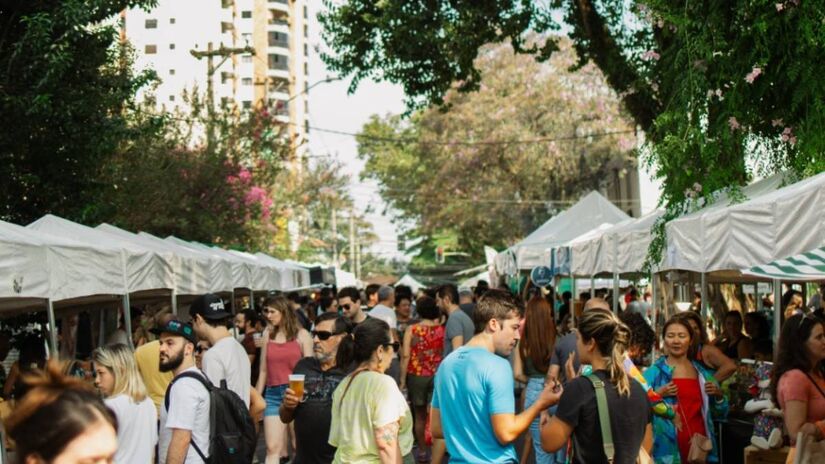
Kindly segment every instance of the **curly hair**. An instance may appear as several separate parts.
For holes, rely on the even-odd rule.
[[[630,338],[628,351],[634,351],[638,353],[637,358],[641,359],[647,354],[655,342],[656,336],[655,332],[650,326],[642,315],[638,313],[629,311],[625,311],[619,318],[630,330]],[[637,363],[638,359],[633,359],[634,363]]]

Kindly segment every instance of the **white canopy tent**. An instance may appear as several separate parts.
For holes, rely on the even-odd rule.
[[[253,285],[255,290],[273,290],[278,289],[281,281],[280,275],[283,269],[274,265],[253,254],[235,250],[227,250],[230,252],[248,261],[253,264],[252,270],[253,280]]]
[[[170,243],[204,253],[216,259],[224,261],[230,268],[230,284],[233,289],[238,288],[242,288],[251,289],[252,282],[249,265],[240,258],[220,249],[211,247],[201,244],[184,240],[173,236],[169,236],[164,239]],[[145,235],[142,231],[139,235]]]
[[[821,247],[816,249],[790,257],[742,270],[743,274],[769,279],[780,279],[790,281],[814,281],[825,282],[825,247]]]
[[[346,287],[354,287],[359,288],[363,287],[363,283],[358,279],[356,277],[353,273],[336,268],[335,269],[336,288],[340,289]]]
[[[59,238],[67,238],[87,245],[91,247],[105,247],[120,250],[124,280],[120,286],[127,293],[160,290],[164,289],[170,291],[175,288],[175,278],[173,266],[170,256],[159,255],[147,247],[119,240],[104,232],[52,215],[46,215],[26,227],[33,230]],[[115,287],[109,291],[116,291]]]
[[[667,247],[662,270],[677,269],[703,273],[738,270],[788,257],[822,246],[825,242],[825,216],[821,213],[825,206],[825,172],[796,183],[779,188],[786,177],[774,176],[742,189],[748,200],[732,205],[732,200],[724,198],[701,210],[674,220],[666,225]]]
[[[137,235],[106,223],[96,226],[96,230],[106,233],[122,243],[129,243],[149,249],[166,258],[172,262],[175,279],[175,295],[197,295],[220,290],[212,287],[213,278],[211,274],[210,262],[204,257],[189,253],[184,249],[165,242],[153,240],[149,237]]]
[[[282,260],[263,253],[259,252],[254,255],[266,262],[268,262],[282,270],[280,274],[280,285],[277,289],[283,291],[287,291],[306,287],[310,285],[309,270],[305,267]]]
[[[413,294],[417,293],[420,289],[426,286],[413,277],[409,274],[406,274],[400,278],[393,286],[405,285],[411,288]]]
[[[496,258],[496,269],[501,274],[512,274],[518,270],[528,270],[541,265],[549,265],[547,250],[566,243],[604,224],[616,224],[630,217],[597,192],[593,191],[583,197],[574,205],[550,219],[520,242],[501,253]]]

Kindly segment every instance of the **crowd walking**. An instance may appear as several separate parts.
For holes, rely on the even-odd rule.
[[[314,303],[292,295],[270,295],[251,308],[237,311],[219,295],[205,294],[190,303],[185,322],[163,309],[148,317],[137,348],[117,342],[95,348],[89,356],[89,373],[82,362],[48,361],[29,343],[2,389],[16,405],[4,421],[14,462],[167,464],[194,463],[518,463],[531,458],[537,463],[658,463],[723,462],[719,429],[734,404],[729,380],[749,365],[759,361],[767,374],[764,389],[780,411],[757,444],[768,449],[795,444],[799,432],[815,441],[825,438],[825,324],[821,311],[791,315],[783,324],[775,358],[764,342],[770,329],[759,314],[727,312],[720,337],[710,342],[702,315],[692,310],[677,313],[661,324],[657,334],[648,322],[651,308],[631,298],[620,318],[602,295],[555,301],[554,293],[535,288],[527,302],[503,289],[472,291],[447,284],[414,294],[406,287],[379,287],[367,295],[353,287],[326,291]],[[266,443],[263,455],[254,455],[258,439]],[[523,437],[528,445],[518,451],[514,442]]]

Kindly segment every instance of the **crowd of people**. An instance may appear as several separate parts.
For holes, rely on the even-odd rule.
[[[716,423],[727,416],[731,404],[723,383],[736,373],[741,360],[773,361],[769,392],[782,412],[788,443],[794,445],[799,431],[821,440],[825,437],[825,323],[822,310],[808,311],[792,293],[783,303],[787,310],[775,354],[770,326],[761,313],[727,311],[720,335],[710,342],[704,317],[694,309],[676,313],[656,329],[649,324],[653,306],[636,290],[629,291],[622,311],[616,315],[604,293],[582,294],[577,302],[568,291],[557,300],[551,289],[534,289],[523,298],[482,284],[471,290],[447,284],[414,293],[408,287],[370,286],[363,292],[356,288],[324,289],[310,302],[297,295],[273,295],[237,313],[218,295],[206,294],[191,302],[186,323],[165,311],[152,315],[151,323],[136,325],[135,349],[117,341],[91,350],[89,366],[47,360],[42,341],[24,344],[2,390],[16,404],[4,424],[18,463],[180,463],[253,462],[257,436],[264,438],[266,463],[518,463],[531,455],[537,464],[629,462],[686,463],[702,451],[704,462],[719,462],[720,452]],[[517,451],[515,443],[522,436],[526,445]]]

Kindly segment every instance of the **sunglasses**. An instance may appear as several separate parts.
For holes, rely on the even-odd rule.
[[[352,306],[350,305],[352,304],[346,303],[348,304],[344,304],[338,305],[342,308],[346,310],[350,310]]]
[[[331,337],[335,335],[338,335],[339,333],[327,331],[316,331],[314,329],[311,333],[312,337],[318,337],[321,341],[325,341],[329,339]]]
[[[387,347],[391,346],[393,348],[394,352],[398,352],[400,348],[400,342],[396,341],[395,342],[387,343],[382,344],[382,346]]]

